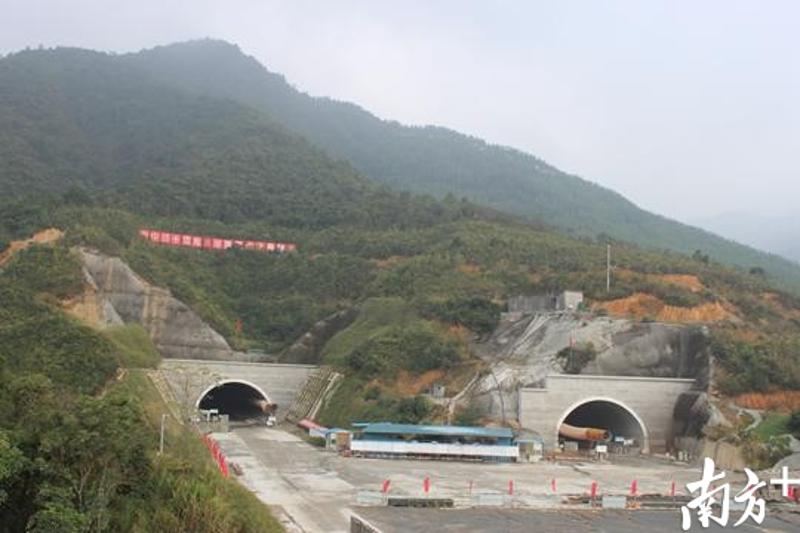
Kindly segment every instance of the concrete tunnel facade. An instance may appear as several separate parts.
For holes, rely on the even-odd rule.
[[[309,377],[318,367],[311,365],[298,365],[224,361],[163,359],[159,371],[164,377],[176,402],[182,409],[187,411],[203,407],[203,400],[216,391],[228,388],[238,387],[239,396],[244,400],[251,399],[262,399],[278,405],[276,416],[281,419],[293,403]]]
[[[599,426],[616,434],[636,439],[642,453],[666,452],[672,445],[674,408],[679,396],[693,387],[694,379],[577,375],[552,375],[547,377],[544,388],[519,388],[519,423],[525,429],[531,430],[540,435],[546,449],[554,449],[559,443],[559,427],[564,423],[579,426]]]

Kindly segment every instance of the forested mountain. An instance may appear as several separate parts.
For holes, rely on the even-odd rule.
[[[167,83],[139,65],[137,56],[117,56],[75,49],[25,51],[0,60],[0,194],[0,241],[22,237],[49,225],[66,230],[68,244],[88,245],[124,258],[142,276],[175,292],[239,348],[258,347],[277,354],[323,317],[371,298],[400,298],[420,316],[462,324],[485,323],[509,295],[570,288],[584,290],[593,301],[623,298],[643,291],[670,305],[687,307],[724,302],[741,316],[765,320],[778,330],[788,320],[766,295],[772,288],[762,272],[736,272],[717,265],[706,257],[654,252],[620,243],[615,244],[615,266],[626,275],[616,276],[612,292],[605,292],[605,246],[592,239],[578,239],[450,197],[442,201],[398,192],[373,182],[279,124],[257,108]],[[142,226],[242,237],[272,238],[297,242],[300,251],[285,257],[233,251],[222,255],[188,250],[158,249],[136,237]],[[652,276],[683,273],[700,277],[706,290],[697,293]],[[198,54],[208,48],[241,57],[230,45],[204,42],[185,46]],[[241,81],[225,70],[211,77]],[[184,46],[164,49],[178,54]]]
[[[223,66],[243,63],[285,93],[273,97],[310,113],[315,108],[347,111],[329,118],[338,129],[350,117],[362,117],[367,123],[409,136],[422,155],[455,165],[464,142],[490,156],[474,164],[505,172],[494,154],[503,152],[512,166],[524,161],[550,176],[553,203],[575,183],[530,157],[486,146],[442,130],[413,130],[382,123],[355,108],[304,97],[226,44],[199,43],[163,49],[137,56],[116,56],[75,49],[26,51],[0,59],[0,254],[14,240],[51,226],[65,231],[62,241],[0,256],[0,530],[59,531],[271,531],[280,528],[249,493],[215,474],[196,436],[172,423],[165,455],[156,457],[157,425],[166,406],[140,366],[157,364],[158,356],[144,331],[93,328],[65,315],[64,305],[87,290],[75,245],[123,258],[143,279],[170,290],[240,349],[257,348],[280,360],[330,364],[346,375],[326,418],[336,424],[359,420],[423,421],[436,419],[437,407],[420,395],[424,374],[461,387],[481,368],[470,347],[472,338],[493,331],[508,296],[569,289],[584,290],[589,306],[644,309],[638,320],[654,320],[653,308],[710,322],[719,369],[717,385],[726,393],[800,388],[796,327],[800,322],[800,299],[776,290],[764,272],[729,269],[705,257],[651,250],[615,242],[612,290],[606,292],[605,245],[450,197],[441,200],[395,191],[371,180],[282,125],[256,105],[210,95],[207,78],[227,79],[233,88],[251,83]],[[235,249],[219,252],[157,246],[137,236],[142,227],[235,237],[288,240],[299,244],[296,253],[270,254]],[[324,347],[298,357],[288,347],[322,319],[340,310],[353,310],[359,318]],[[454,143],[453,154],[442,160],[439,136]],[[363,135],[358,124],[340,134]],[[578,189],[613,194],[584,183]],[[212,59],[219,71],[199,69]],[[395,138],[386,148],[410,146]],[[164,74],[172,69],[176,79],[168,83]]]
[[[499,146],[440,127],[408,127],[392,121],[381,120],[358,106],[323,98],[313,98],[296,90],[281,76],[270,72],[254,59],[243,54],[236,46],[220,41],[202,40],[161,47],[125,56],[125,60],[170,85],[202,94],[231,99],[266,112],[277,121],[334,155],[348,161],[367,176],[398,188],[441,197],[449,193],[507,212],[532,218],[575,234],[595,238],[602,234],[650,248],[692,253],[698,249],[716,260],[747,269],[759,267],[795,290],[800,290],[800,267],[778,256],[764,253],[693,227],[644,211],[617,193],[577,177],[562,172],[530,154]]]
[[[267,118],[262,112],[233,102],[197,96],[168,87],[113,56],[74,48],[19,53],[0,60],[0,196],[4,201],[33,196],[68,194],[68,198],[79,202],[84,194],[105,206],[119,207],[153,215],[198,217],[222,221],[262,220],[285,226],[324,227],[334,224],[418,225],[440,220],[444,213],[436,202],[389,191],[363,178],[346,163],[333,161],[316,147]]]

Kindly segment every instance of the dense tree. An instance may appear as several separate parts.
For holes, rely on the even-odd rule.
[[[58,299],[73,295],[81,275],[80,264],[65,247],[34,247],[16,254],[5,269],[0,269],[0,464],[0,531],[71,532],[91,531],[272,531],[278,528],[265,512],[251,513],[246,493],[234,495],[210,465],[204,466],[205,451],[195,436],[191,437],[200,450],[173,467],[152,459],[156,433],[149,425],[141,402],[132,392],[109,380],[117,368],[116,341],[65,317],[58,308]],[[192,500],[168,497],[171,491],[192,494]],[[199,508],[210,514],[199,521],[193,513]]]
[[[235,46],[221,41],[201,40],[165,46],[118,58],[176,88],[234,101],[265,112],[283,125],[300,134],[338,158],[345,159],[368,177],[400,189],[447,198],[462,198],[506,212],[544,222],[572,234],[590,237],[603,233],[618,241],[625,241],[656,249],[668,249],[690,255],[698,247],[718,260],[744,268],[754,265],[763,266],[790,286],[800,291],[800,269],[793,262],[740,245],[702,230],[644,211],[617,193],[557,169],[536,157],[511,148],[489,144],[482,140],[440,127],[406,127],[394,121],[382,120],[355,105],[323,98],[314,98],[298,91],[281,76],[268,71],[253,58],[245,55]]]

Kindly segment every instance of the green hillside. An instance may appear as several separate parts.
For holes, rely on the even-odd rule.
[[[0,241],[23,237],[42,227],[55,226],[67,230],[67,243],[89,245],[126,259],[140,275],[175,292],[239,348],[258,347],[274,353],[288,346],[320,318],[373,297],[401,297],[424,319],[465,326],[480,334],[491,328],[491,316],[510,294],[570,288],[584,290],[593,300],[614,299],[644,290],[673,305],[688,306],[725,300],[745,317],[766,321],[757,328],[778,331],[788,320],[764,302],[763,293],[772,289],[763,276],[730,270],[704,258],[653,251],[619,243],[614,246],[615,266],[640,274],[615,278],[613,292],[605,293],[605,246],[592,239],[574,238],[449,197],[441,201],[393,191],[375,183],[291,133],[254,108],[165,85],[131,64],[132,56],[115,56],[74,49],[25,51],[0,60],[0,116],[4,117],[0,161]],[[270,238],[298,242],[300,251],[283,257],[235,251],[223,254],[155,247],[136,237],[142,226],[243,237]],[[699,276],[707,290],[697,293],[644,276],[648,273],[685,273]],[[233,47],[211,43],[211,49],[229,53]],[[210,43],[200,43],[189,49],[204,50]],[[241,334],[233,325],[241,319]]]
[[[0,469],[0,531],[65,532],[94,531],[281,531],[280,526],[254,497],[232,480],[222,479],[197,435],[170,418],[166,454],[156,456],[159,417],[167,410],[141,370],[127,369],[118,374],[121,364],[158,362],[149,339],[133,329],[115,329],[107,336],[68,318],[56,303],[82,290],[79,259],[63,246],[32,248],[16,254],[0,272]],[[133,360],[132,353],[150,355]]]
[[[28,51],[0,59],[0,113],[3,157],[0,161],[0,238],[4,243],[49,226],[66,230],[65,244],[89,246],[124,259],[145,279],[171,290],[239,348],[259,348],[277,357],[318,321],[334,312],[353,307],[363,310],[349,334],[334,337],[314,358],[337,366],[349,376],[342,392],[355,402],[349,412],[328,413],[332,421],[348,417],[387,417],[391,412],[408,421],[428,417],[429,409],[395,385],[427,373],[443,372],[456,381],[476,362],[469,352],[469,336],[489,333],[509,295],[567,289],[583,290],[593,303],[645,293],[679,309],[719,303],[738,319],[714,326],[717,356],[729,373],[730,392],[800,387],[800,368],[791,352],[800,301],[778,292],[762,274],[727,268],[709,259],[614,242],[615,271],[612,292],[605,292],[605,243],[568,235],[449,196],[442,200],[397,192],[374,182],[277,124],[256,108],[163,84],[131,63],[129,58],[71,49]],[[154,246],[136,236],[142,226],[199,233],[296,241],[298,252],[277,256],[237,250],[221,253]],[[46,295],[51,306],[81,285],[74,270],[40,272],[34,260],[23,269],[9,263],[5,275]],[[137,330],[111,330],[101,346],[124,364],[150,364],[154,359]],[[85,393],[92,393],[114,368],[101,366],[104,373],[81,372]],[[16,364],[38,366],[45,354],[15,350],[6,358]],[[671,282],[663,274],[696,275],[703,288],[697,292]],[[35,323],[22,321],[16,340],[34,335]],[[52,365],[52,379],[77,369],[63,363]]]
[[[367,181],[346,164],[336,162],[257,111],[231,102],[198,97],[165,87],[113,56],[77,49],[22,52],[0,60],[0,195],[7,204],[15,199],[66,194],[66,201],[118,207],[152,215],[194,217],[228,222],[264,220],[285,226],[319,227],[349,223],[380,225],[404,223],[417,225],[439,219],[443,214],[408,195],[391,193]]]
[[[287,348],[320,320],[344,308],[358,311],[354,322],[312,355],[313,361],[331,364],[347,376],[321,417],[332,424],[381,419],[415,422],[438,417],[437,408],[416,393],[427,378],[463,385],[482,364],[470,353],[470,340],[492,331],[509,295],[567,289],[584,290],[591,304],[645,293],[680,310],[718,303],[736,320],[712,324],[714,354],[720,364],[718,384],[725,393],[800,388],[800,366],[797,356],[800,299],[776,290],[761,273],[729,268],[703,257],[653,250],[615,241],[613,290],[605,291],[605,243],[569,235],[449,196],[442,200],[396,191],[372,181],[275,122],[257,108],[164,84],[123,57],[72,49],[26,51],[0,60],[0,531],[279,531],[280,527],[256,498],[235,482],[220,478],[196,434],[170,419],[165,455],[155,455],[159,417],[168,410],[144,370],[160,360],[145,331],[133,324],[97,331],[64,314],[62,304],[86,288],[74,246],[86,246],[123,259],[144,279],[173,291],[238,348],[259,348],[286,360]],[[294,241],[300,249],[284,256],[233,249],[223,253],[157,246],[137,237],[142,226],[197,233]],[[10,242],[51,226],[65,230],[63,240],[51,246],[34,246],[8,255]],[[664,274],[696,275],[701,291],[672,282]]]
[[[368,177],[396,188],[443,197],[448,193],[500,210],[538,220],[574,234],[594,238],[604,235],[655,249],[666,249],[690,254],[698,249],[718,261],[748,269],[757,266],[788,287],[800,291],[800,265],[722,238],[705,231],[644,211],[617,193],[575,176],[564,173],[533,156],[507,147],[490,145],[479,139],[440,127],[407,127],[393,121],[381,120],[356,105],[320,98],[313,98],[296,90],[281,76],[268,71],[252,57],[245,56],[238,48],[225,42],[205,40],[160,47],[123,57],[126,61],[172,86],[202,94],[233,100],[263,111],[288,128],[301,134],[336,157],[343,158]]]

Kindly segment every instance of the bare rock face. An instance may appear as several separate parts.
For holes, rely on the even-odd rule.
[[[86,274],[108,314],[112,314],[125,323],[139,323],[148,331],[154,343],[164,357],[192,359],[218,359],[225,360],[234,358],[234,353],[224,338],[204,321],[185,304],[172,296],[169,291],[152,285],[142,279],[121,259],[93,252],[81,250]]]
[[[83,272],[85,280],[83,292],[71,298],[61,302],[62,309],[72,316],[95,328],[101,329],[106,327],[125,324],[109,301],[98,294],[98,290],[93,277],[89,273],[84,265]]]
[[[358,310],[354,308],[349,308],[333,314],[315,323],[313,327],[295,342],[281,355],[280,361],[290,363],[316,364],[320,362],[321,351],[324,346],[335,334],[349,326],[358,317]]]
[[[583,369],[582,374],[622,375],[647,377],[694,378],[704,385],[708,379],[708,360],[706,352],[709,342],[708,332],[703,326],[692,326],[658,323],[632,323],[628,329],[614,333],[611,337],[612,345],[601,353]]]
[[[517,410],[517,389],[521,386],[539,386],[548,374],[565,373],[556,355],[570,345],[583,347],[591,345],[596,354],[581,370],[581,374],[653,377],[697,378],[699,387],[703,388],[708,379],[708,333],[704,327],[659,323],[642,323],[607,317],[595,317],[577,313],[564,312],[526,315],[508,313],[503,317],[498,327],[488,340],[475,346],[476,353],[489,364],[489,372],[474,387],[471,399],[492,416],[511,415]]]
[[[704,437],[704,429],[708,426],[730,425],[726,419],[710,401],[707,392],[699,390],[695,390],[681,394],[676,403],[673,414],[673,419],[675,424],[674,431],[677,436],[699,438]]]

